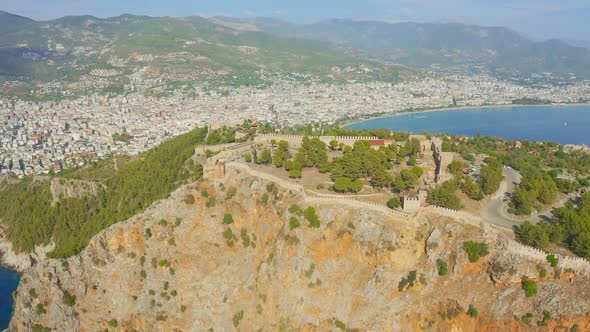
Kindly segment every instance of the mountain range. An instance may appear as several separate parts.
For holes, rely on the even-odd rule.
[[[295,24],[271,18],[256,18],[246,19],[218,18],[226,21],[247,23],[261,30],[283,37],[325,41],[342,48],[347,49],[349,53],[421,68],[448,69],[466,69],[481,68],[497,73],[508,72],[526,74],[548,72],[590,78],[590,50],[577,44],[573,46],[564,41],[556,39],[541,41],[534,41],[510,29],[502,27],[489,27],[452,23],[414,23],[410,22],[396,23],[334,19],[307,24]]]
[[[0,80],[47,81],[57,80],[62,84],[70,84],[75,90],[73,83],[83,81],[95,83],[96,78],[109,78],[109,86],[98,88],[113,92],[119,92],[138,77],[129,77],[135,73],[140,75],[139,79],[151,86],[171,85],[174,90],[180,85],[204,84],[215,85],[259,85],[267,83],[269,78],[276,77],[300,80],[398,80],[401,73],[409,70],[396,66],[347,55],[326,42],[280,37],[266,32],[240,29],[218,24],[213,20],[195,16],[182,18],[156,17],[126,15],[103,19],[90,16],[69,16],[49,21],[37,21],[0,11]]]
[[[509,29],[500,27],[485,27],[452,23],[394,23],[347,20],[329,20],[308,24],[296,24],[269,18],[238,19],[223,17],[206,18],[195,16],[179,18],[126,15],[109,18],[99,18],[91,16],[68,16],[48,21],[39,21],[0,11],[0,81],[21,82],[4,88],[4,94],[24,96],[34,89],[38,82],[56,82],[49,93],[62,97],[65,90],[69,96],[86,95],[89,91],[118,94],[131,88],[150,94],[169,94],[178,89],[192,89],[195,85],[216,86],[265,86],[274,78],[323,82],[376,81],[394,82],[417,74],[411,68],[468,73],[483,72],[506,77],[550,73],[555,77],[590,78],[590,49],[573,46],[561,40],[533,41]]]

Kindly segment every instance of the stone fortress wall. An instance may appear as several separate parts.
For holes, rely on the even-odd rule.
[[[276,184],[286,189],[300,193],[308,204],[343,204],[353,208],[368,209],[379,212],[394,219],[408,220],[418,213],[432,213],[448,217],[463,224],[481,228],[489,239],[496,239],[501,231],[487,222],[481,217],[465,212],[437,206],[418,207],[415,212],[407,213],[391,209],[384,205],[348,197],[319,196],[307,191],[301,184],[280,178],[273,175],[251,169],[247,164],[241,162],[241,153],[246,152],[254,146],[254,142],[225,144],[214,146],[205,146],[197,151],[204,154],[206,150],[219,153],[207,160],[204,169],[205,176],[216,178],[221,178],[225,177],[227,167],[247,172],[253,176]],[[546,262],[547,253],[539,249],[524,245],[509,238],[505,249],[509,253],[541,263]],[[565,270],[571,270],[590,277],[590,261],[579,257],[567,257],[555,254],[558,259],[558,267]],[[298,141],[298,145],[304,136],[290,135],[267,135],[265,139],[258,140],[259,143],[270,143],[271,139],[282,140],[289,138]],[[444,168],[452,161],[452,153],[450,159],[446,159],[442,153],[440,158],[441,166],[447,163]],[[417,198],[413,202],[421,200]],[[362,139],[358,137],[354,139]]]
[[[356,208],[368,209],[380,212],[394,218],[410,219],[410,215],[401,211],[393,210],[384,205],[366,201],[362,201],[351,197],[334,197],[318,196],[306,191],[302,185],[265,173],[257,171],[252,169],[246,164],[238,162],[232,162],[225,165],[226,167],[236,169],[247,172],[252,176],[274,183],[285,189],[295,191],[301,193],[307,203],[326,204],[344,204]]]
[[[301,141],[306,136],[298,135],[287,135],[267,134],[263,134],[255,137],[254,141],[257,143],[268,143],[273,140],[279,141],[282,140],[287,141],[291,145],[301,145]],[[329,145],[330,141],[335,140],[346,145],[352,146],[355,142],[359,141],[363,141],[378,140],[378,137],[362,136],[316,136],[327,145]],[[308,137],[312,138],[315,136],[310,136]]]

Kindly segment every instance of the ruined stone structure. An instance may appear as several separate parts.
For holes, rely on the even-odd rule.
[[[453,160],[453,154],[449,152],[442,152],[442,139],[435,137],[431,141],[431,148],[433,152],[433,156],[436,166],[435,175],[434,179],[435,183],[443,182],[452,176],[447,172],[447,167]]]

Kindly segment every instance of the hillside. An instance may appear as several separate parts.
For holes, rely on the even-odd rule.
[[[394,81],[400,79],[400,67],[385,65],[348,56],[326,43],[319,41],[297,40],[275,36],[266,32],[246,30],[217,24],[197,16],[181,18],[137,16],[129,15],[103,19],[90,16],[72,16],[49,21],[35,21],[5,13],[8,23],[0,24],[0,77],[5,80],[38,81],[60,80],[52,88],[52,94],[85,94],[94,86],[94,91],[109,93],[123,93],[127,88],[156,94],[179,88],[191,88],[195,86],[243,85],[258,86],[267,84],[270,79],[279,78],[302,80],[337,80],[358,79]],[[350,68],[345,73],[334,68]]]
[[[572,73],[580,77],[590,78],[590,49],[572,46],[560,40],[532,41],[509,29],[501,27],[488,27],[451,23],[391,23],[367,21],[339,20],[329,20],[303,25],[299,25],[267,18],[236,20],[249,23],[260,29],[280,36],[325,41],[329,41],[353,54],[360,52],[364,56],[380,59],[415,67],[472,70],[480,66],[499,74],[526,74],[548,72],[560,75],[568,75]],[[236,21],[235,19],[221,18],[225,20]]]
[[[360,209],[345,202],[326,204],[306,199],[299,192],[250,174],[242,169],[228,167],[226,178],[208,178],[182,187],[144,212],[97,234],[79,255],[63,260],[47,259],[25,272],[16,295],[15,310],[9,330],[14,331],[49,328],[53,330],[208,330],[335,330],[340,329],[426,331],[450,330],[473,331],[495,330],[510,331],[536,330],[536,324],[550,329],[562,326],[580,331],[590,327],[588,312],[590,289],[585,276],[551,267],[544,259],[538,260],[525,249],[512,245],[506,236],[494,229],[432,211],[422,213],[411,219],[397,218],[372,209]],[[471,261],[463,248],[465,240],[489,243],[489,254]],[[520,282],[525,273],[539,289],[536,295],[527,297]]]

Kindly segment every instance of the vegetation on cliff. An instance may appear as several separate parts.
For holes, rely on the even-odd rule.
[[[186,182],[189,178],[199,178],[203,175],[200,165],[195,166],[191,158],[195,147],[202,142],[206,134],[206,129],[196,129],[188,133],[172,139],[140,155],[134,160],[119,166],[117,172],[101,172],[99,168],[109,166],[107,161],[62,175],[67,178],[98,180],[94,176],[100,173],[103,177],[99,179],[106,187],[99,190],[96,196],[63,199],[52,207],[51,202],[50,181],[38,181],[32,178],[26,178],[14,184],[5,184],[0,190],[0,218],[8,227],[8,238],[13,244],[16,251],[29,252],[37,245],[55,243],[55,249],[48,255],[52,257],[67,257],[80,252],[94,235],[113,224],[129,218],[145,209],[155,201],[166,197],[181,184]]]

